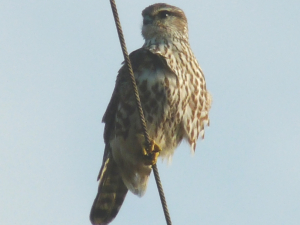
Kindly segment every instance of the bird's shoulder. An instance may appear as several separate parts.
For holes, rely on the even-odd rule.
[[[102,120],[105,124],[104,136],[104,140],[108,141],[109,139],[111,127],[113,127],[114,122],[119,103],[122,97],[130,93],[124,93],[124,91],[134,93],[130,91],[132,87],[130,83],[130,75],[127,66],[125,62],[121,63],[123,64],[118,73],[114,90],[111,99],[105,112]],[[156,54],[145,48],[140,48],[132,52],[131,52],[129,56],[134,74],[138,82],[140,75],[145,74],[145,71],[154,71],[158,70],[162,68],[169,70],[166,61],[162,55]]]
[[[130,59],[133,71],[136,74],[143,70],[150,69],[157,69],[165,67],[168,67],[165,59],[162,55],[154,53],[154,52],[148,49],[144,48],[140,48],[130,53],[129,57]],[[125,80],[130,77],[129,76],[127,66],[123,61],[123,65],[119,71],[119,72],[117,80],[118,83],[118,79],[121,82]]]

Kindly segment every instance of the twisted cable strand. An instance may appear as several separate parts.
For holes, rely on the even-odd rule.
[[[146,144],[149,148],[151,145],[150,138],[148,133],[145,119],[137,87],[132,67],[127,50],[122,30],[121,25],[118,14],[115,1],[114,0],[110,0],[112,10],[120,42],[124,58],[129,72],[133,90],[134,91],[135,99],[139,114],[139,116],[143,131],[145,138]],[[169,214],[167,205],[162,186],[158,171],[157,166],[155,163],[152,167],[158,190],[163,209],[167,225],[171,225],[171,219]]]

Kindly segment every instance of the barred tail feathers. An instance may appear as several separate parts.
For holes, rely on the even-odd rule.
[[[98,190],[98,192],[93,204],[90,215],[90,220],[93,225],[105,225],[109,223],[116,217],[125,198],[128,190],[123,181],[118,168],[115,162],[112,157],[108,157],[102,167],[99,176],[100,180]]]

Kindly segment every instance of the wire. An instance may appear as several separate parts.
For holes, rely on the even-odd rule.
[[[110,0],[112,10],[120,42],[124,58],[129,72],[132,85],[134,92],[136,103],[138,109],[140,120],[145,138],[146,144],[148,148],[151,146],[150,138],[148,133],[145,119],[137,87],[132,67],[127,50],[122,30],[117,10],[116,4],[114,0]],[[171,219],[169,214],[167,205],[162,186],[158,171],[157,166],[155,163],[152,167],[157,186],[164,213],[167,224],[167,225],[171,225]]]

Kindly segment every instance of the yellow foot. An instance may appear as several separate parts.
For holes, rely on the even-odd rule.
[[[150,146],[148,149],[147,146],[144,146],[143,151],[143,153],[146,157],[146,162],[144,162],[148,165],[152,165],[156,164],[157,160],[157,159],[159,155],[162,150],[153,140],[150,140]]]

